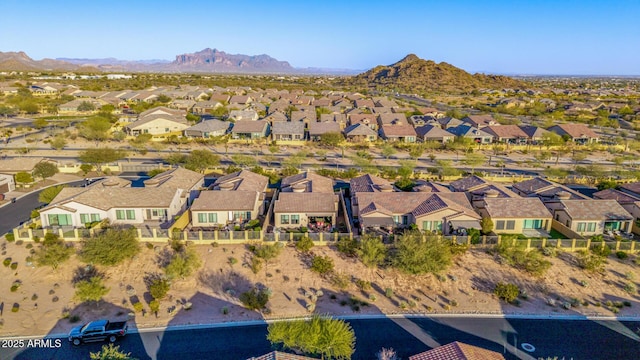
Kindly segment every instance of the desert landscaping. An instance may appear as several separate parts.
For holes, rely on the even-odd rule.
[[[1,244],[3,264],[0,268],[0,336],[40,335],[65,333],[80,323],[102,318],[129,319],[129,326],[137,328],[242,321],[307,316],[311,310],[317,313],[339,315],[455,313],[626,316],[637,317],[640,313],[640,298],[637,293],[638,269],[634,255],[622,260],[611,254],[602,273],[588,272],[577,267],[575,254],[564,252],[545,258],[553,264],[543,277],[535,277],[508,265],[489,249],[473,248],[455,257],[452,266],[438,275],[407,275],[389,266],[368,269],[358,258],[344,256],[333,246],[315,246],[306,254],[287,244],[276,257],[256,268],[251,265],[254,255],[249,244],[185,245],[199,255],[202,265],[190,276],[173,280],[167,295],[161,300],[158,314],[151,313],[148,281],[162,274],[164,260],[173,247],[166,243],[142,244],[138,254],[116,266],[88,266],[75,255],[55,269],[48,266],[38,267],[24,260],[40,245],[30,242],[11,242],[3,240]],[[90,274],[101,275],[109,291],[99,303],[82,303],[74,298],[74,284]],[[247,309],[239,299],[241,294],[254,288],[268,292],[269,298],[266,309],[259,311]],[[517,284],[521,292],[518,299],[509,304],[493,295],[497,282]],[[329,256],[336,265],[330,275],[321,276],[310,270],[310,259],[314,256]]]

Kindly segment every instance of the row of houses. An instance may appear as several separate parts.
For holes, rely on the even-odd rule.
[[[181,168],[175,168],[144,181],[144,187],[133,187],[130,181],[115,177],[108,177],[85,188],[66,188],[46,207],[39,211],[42,227],[81,227],[106,219],[115,224],[169,228],[177,216],[189,211],[190,227],[203,230],[242,227],[248,223],[263,224],[276,229],[306,229],[312,232],[327,232],[338,229],[341,205],[350,204],[350,211],[345,212],[343,221],[354,225],[358,232],[389,232],[410,228],[447,235],[464,234],[470,229],[480,229],[483,218],[491,219],[496,234],[521,234],[528,237],[549,237],[552,229],[568,237],[586,237],[594,235],[624,235],[638,230],[636,223],[640,217],[640,183],[622,185],[620,190],[609,189],[595,193],[593,198],[543,178],[536,178],[507,186],[491,182],[476,176],[469,176],[447,184],[421,181],[412,192],[399,191],[390,181],[368,174],[350,180],[348,203],[342,201],[341,192],[334,189],[334,180],[309,171],[284,178],[278,190],[269,189],[267,177],[244,170],[219,177],[209,186],[204,186],[204,175]]]

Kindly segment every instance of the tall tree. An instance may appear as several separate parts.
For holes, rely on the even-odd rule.
[[[462,162],[465,165],[470,167],[471,169],[471,174],[473,174],[476,167],[480,166],[485,163],[486,159],[486,158],[483,154],[475,153],[469,153],[467,154],[466,154]]]
[[[32,172],[35,177],[40,177],[38,178],[45,179],[54,176],[55,174],[59,172],[59,171],[58,167],[54,164],[50,162],[40,162],[34,166],[33,172]]]
[[[114,162],[123,158],[128,154],[124,150],[109,148],[90,148],[79,153],[79,159],[82,163],[94,165],[97,171],[101,172],[103,164]]]
[[[419,232],[413,231],[404,233],[396,245],[396,250],[392,259],[393,265],[402,271],[411,274],[438,273],[447,269],[452,264],[452,253],[450,244],[436,236],[427,235],[424,242],[422,236]]]
[[[220,164],[220,157],[210,151],[206,150],[193,150],[187,158],[186,161],[185,168],[193,171],[202,172],[210,167],[216,166]]]

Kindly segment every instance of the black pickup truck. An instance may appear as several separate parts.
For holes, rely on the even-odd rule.
[[[126,321],[120,322],[110,322],[107,320],[97,320],[78,327],[73,328],[69,334],[68,340],[74,345],[79,345],[85,342],[95,342],[107,340],[112,343],[116,341],[118,337],[123,337],[127,332],[128,327]]]

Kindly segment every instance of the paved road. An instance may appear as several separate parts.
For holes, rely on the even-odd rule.
[[[507,359],[533,359],[557,356],[561,359],[637,359],[640,352],[640,339],[635,332],[640,326],[639,322],[596,321],[586,320],[533,320],[517,319],[432,317],[411,319],[363,319],[350,321],[356,335],[356,351],[352,359],[372,359],[382,347],[393,347],[401,358],[405,359],[414,354],[455,341],[460,341],[504,353]],[[239,360],[266,353],[272,350],[266,339],[266,325],[252,325],[189,330],[159,331],[130,334],[118,342],[122,349],[140,360],[155,359],[194,359]],[[64,338],[60,348],[20,349],[0,349],[0,359],[87,359],[89,352],[97,352],[102,344],[91,344],[73,348]],[[535,346],[535,351],[528,353],[522,349],[523,342]]]
[[[3,235],[12,229],[19,226],[22,223],[30,219],[31,211],[45,204],[38,201],[38,197],[41,190],[40,191],[34,192],[20,198],[14,203],[8,204],[0,208],[0,235]],[[78,181],[76,182],[68,183],[67,186],[81,186],[85,181]]]

